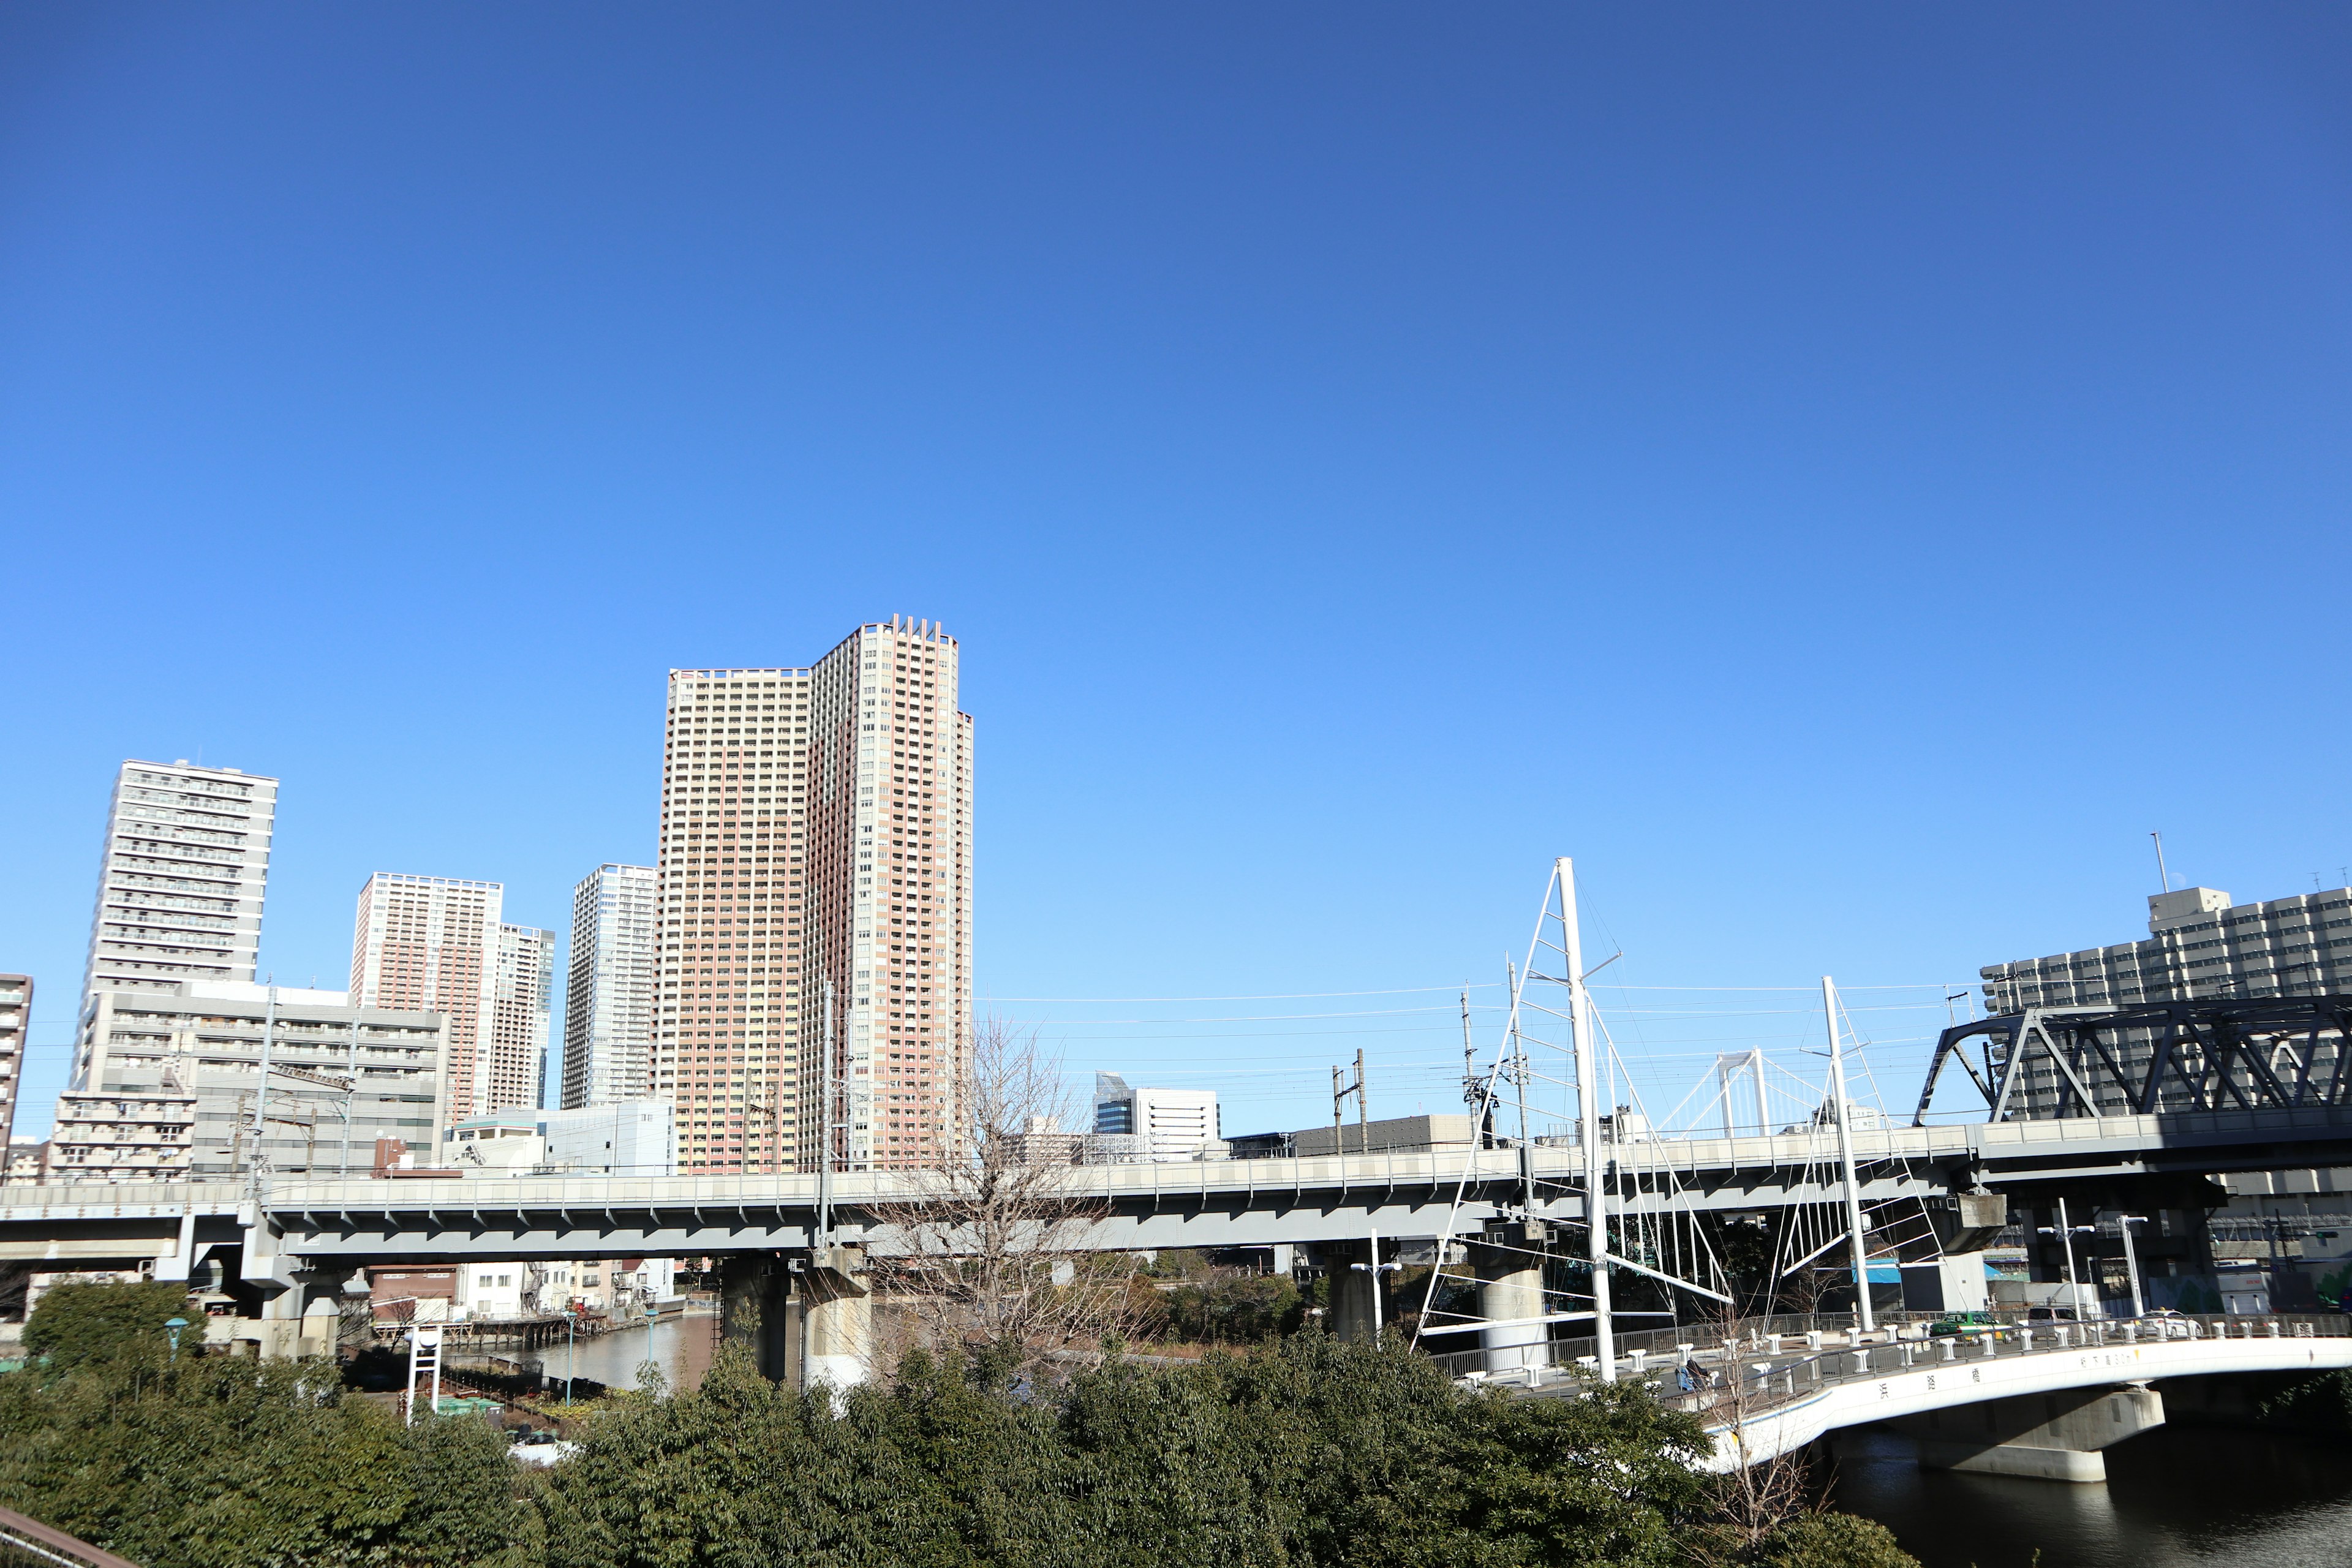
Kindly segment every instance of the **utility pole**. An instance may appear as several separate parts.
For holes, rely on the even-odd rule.
[[[2056,1201],[2058,1224],[2055,1227],[2037,1227],[2041,1235],[2054,1235],[2061,1241],[2063,1251],[2063,1275],[2068,1292],[2069,1304],[2080,1319],[2083,1310],[2074,1252],[2073,1236],[2079,1231],[2095,1233],[2095,1227],[2089,1226],[2075,1227],[2070,1225],[2065,1201],[2062,1194]],[[2128,1260],[2128,1226],[2125,1227]],[[2135,1279],[2135,1296],[2138,1289]]]
[[[1335,1065],[1332,1068],[1335,1152],[1344,1153],[1343,1110],[1345,1101],[1352,1095],[1358,1102],[1360,1124],[1360,1152],[1369,1150],[1368,1101],[1363,1052],[1360,1047],[1356,1053],[1354,1081],[1347,1082],[1344,1068]]]
[[[1605,1185],[1606,1154],[1600,1137],[1599,1074],[1596,1066],[1589,998],[1583,983],[1580,936],[1572,860],[1563,856],[1556,861],[1556,879],[1561,901],[1566,973],[1570,989],[1571,1028],[1585,1181],[1585,1214],[1594,1320],[1595,1353],[1602,1383],[1617,1382],[1614,1362]],[[1522,1151],[1531,1174],[1532,1149]]]
[[[264,1138],[266,1128],[266,1104],[270,1068],[278,990],[273,984],[268,988],[264,1029],[259,1058],[259,1074],[255,1103],[254,1132],[255,1149],[250,1173],[251,1183],[257,1194],[266,1180],[267,1157]]]
[[[1832,1111],[1837,1131],[1853,1268],[1856,1281],[1861,1326],[1865,1331],[1874,1330],[1874,1314],[1870,1294],[1864,1228],[1850,1124],[1850,1109],[1838,1020],[1838,1004],[1832,977],[1824,975],[1822,981],[1830,1060]]]
[[[339,1163],[339,1179],[348,1179],[350,1172],[349,1157],[352,1115],[356,1108],[357,1093],[361,1079],[359,1009],[354,1004],[351,1032],[351,1086],[345,1096],[345,1110]]]

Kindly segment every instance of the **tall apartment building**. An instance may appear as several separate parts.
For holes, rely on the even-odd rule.
[[[517,1104],[536,1109],[546,1105],[548,1068],[552,1031],[552,990],[556,968],[556,939],[553,931],[501,923],[499,933],[497,995],[493,1013],[490,1078],[496,1110]]]
[[[656,975],[660,953],[658,875],[655,868],[611,864],[600,867],[575,886],[565,1015],[562,1099],[565,1110],[643,1099],[651,1095]]]
[[[128,760],[122,764],[111,799],[78,1023],[86,1017],[96,995],[108,990],[168,992],[185,981],[251,983],[255,974],[278,781],[234,769],[193,767],[184,760],[169,764]]]
[[[377,872],[359,895],[351,971],[351,999],[362,1007],[440,1013],[448,1018],[447,1117],[454,1121],[539,1103],[548,1030],[548,993],[552,969],[552,933],[502,925],[503,884]]]
[[[950,1134],[957,1074],[970,1024],[971,721],[957,710],[958,645],[933,624],[896,618],[862,626],[809,669],[673,670],[668,690],[658,869],[662,944],[654,1058],[654,1093],[677,1104],[681,1167],[690,1172],[816,1167],[829,1139],[835,1170],[907,1169],[938,1158]]]
[[[35,992],[34,981],[27,975],[0,973],[0,1183],[7,1179],[6,1163],[12,1143],[15,1111],[21,1081]]]
[[[1994,1014],[2012,1014],[2031,1008],[2100,1007],[2168,1000],[2242,998],[2336,993],[2352,990],[2352,887],[2234,907],[2226,892],[2197,886],[2148,897],[2148,937],[2145,940],[1987,966],[1980,971],[1985,1005]],[[2036,1057],[2021,1075],[2025,1115],[2053,1114],[2058,1100],[2058,1074],[2045,1060]],[[2120,1060],[2131,1071],[2142,1068],[2153,1041],[2142,1031],[2126,1031]]]
[[[275,1174],[367,1173],[378,1138],[396,1137],[431,1155],[441,1124],[446,1022],[439,1014],[352,1007],[346,993],[231,982],[184,982],[166,991],[101,991],[82,1023],[70,1088],[59,1096],[49,1161],[49,1180],[133,1182],[223,1178],[252,1170],[259,1158]]]

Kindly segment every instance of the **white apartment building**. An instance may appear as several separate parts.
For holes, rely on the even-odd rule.
[[[2219,889],[2193,887],[2148,897],[2148,937],[2145,940],[1987,966],[1980,971],[1985,1006],[1993,1014],[2013,1014],[2031,1007],[2098,1007],[2174,1000],[2240,998],[2317,994],[2352,990],[2352,887],[2241,905]],[[2021,1075],[2024,1115],[2052,1114],[2059,1098],[2059,1075],[2037,1056]],[[2141,1069],[2153,1042],[2144,1031],[2126,1031],[2120,1061],[2129,1071]],[[2168,1089],[2164,1108],[2175,1108]]]
[[[252,1170],[259,1158],[274,1174],[370,1171],[378,1138],[402,1138],[430,1164],[439,1128],[446,1021],[436,1014],[352,1007],[342,992],[229,983],[184,982],[167,993],[101,991],[83,1023],[69,1089],[60,1095],[48,1162],[48,1180],[131,1182],[226,1178]]]
[[[830,1162],[841,1171],[913,1167],[939,1158],[951,1135],[956,1065],[969,1026],[971,721],[956,710],[958,646],[933,624],[896,618],[862,626],[811,669],[672,670],[668,692],[658,868],[662,944],[654,1056],[654,1093],[677,1106],[681,1166],[688,1172],[814,1167],[822,1157],[819,1124],[831,1121]]]
[[[551,998],[556,964],[554,931],[502,923],[499,929],[498,975],[491,1029],[490,1096],[493,1110],[516,1105],[536,1109],[545,1104],[552,1023]]]
[[[79,1021],[86,1018],[94,997],[105,990],[167,992],[184,982],[251,982],[254,978],[279,781],[231,769],[190,766],[184,760],[168,764],[127,760],[120,769],[109,812]]]
[[[1994,1013],[2013,1013],[2026,1006],[2086,1006],[2176,999],[2315,994],[2352,989],[2352,887],[2238,906],[2221,890],[2198,887],[2149,896],[2148,939],[1985,967],[1980,972],[1986,1005]]]
[[[552,933],[502,924],[503,884],[377,872],[359,895],[351,970],[351,997],[361,1006],[441,1013],[448,1019],[447,1116],[454,1121],[513,1107],[537,1107],[547,1044],[552,967]]]
[[[660,945],[658,872],[655,868],[607,863],[575,885],[562,1063],[562,1105],[571,1110],[640,1099],[651,1092],[656,980]]]
[[[19,1090],[35,994],[34,981],[29,975],[0,973],[0,1162],[5,1162],[12,1142],[16,1105]],[[0,1163],[0,1181],[7,1180],[7,1168]]]
[[[1136,1139],[1144,1156],[1157,1162],[1189,1161],[1225,1153],[1216,1091],[1130,1087],[1118,1074],[1097,1073],[1094,1106],[1094,1133],[1098,1140]]]

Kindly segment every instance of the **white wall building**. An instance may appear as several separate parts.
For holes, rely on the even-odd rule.
[[[251,982],[254,978],[279,781],[235,770],[128,761],[122,764],[111,799],[78,1023],[86,1019],[93,998],[103,990],[168,992],[183,982]]]
[[[679,1164],[674,1106],[668,1101],[648,1098],[609,1104],[542,1112],[538,1121],[544,1140],[546,1162],[551,1170],[581,1174],[646,1176],[676,1175]]]
[[[1118,1074],[1097,1073],[1094,1132],[1098,1139],[1138,1138],[1149,1158],[1154,1161],[1186,1161],[1221,1155],[1226,1151],[1222,1136],[1220,1112],[1216,1091],[1129,1087]]]
[[[607,863],[575,885],[565,1018],[561,1100],[570,1110],[643,1098],[651,1092],[656,980],[659,948],[658,872],[653,868]]]

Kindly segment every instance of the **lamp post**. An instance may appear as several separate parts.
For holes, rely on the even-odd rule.
[[[2061,1241],[2063,1251],[2063,1271],[2070,1303],[2080,1319],[2082,1306],[2073,1249],[2073,1235],[2082,1232],[2095,1233],[2095,1226],[2074,1226],[2069,1224],[2064,1198],[2061,1196],[2057,1200],[2058,1226],[2036,1227],[2039,1234],[2053,1236]]]
[[[170,1352],[170,1360],[175,1363],[177,1350],[183,1331],[189,1326],[188,1321],[179,1316],[173,1316],[166,1321],[163,1326],[167,1336]]]
[[[572,1402],[573,1384],[576,1373],[576,1333],[577,1313],[567,1310],[567,1374],[564,1405],[568,1407]]]
[[[2141,1283],[2137,1263],[2131,1227],[2134,1224],[2147,1223],[2147,1217],[2126,1214],[2118,1216],[2130,1288],[2134,1318],[2145,1317],[2145,1307]]]
[[[1382,1307],[1381,1275],[1384,1272],[1398,1272],[1403,1268],[1401,1262],[1381,1263],[1378,1236],[1376,1230],[1370,1234],[1370,1244],[1371,1262],[1351,1264],[1352,1270],[1369,1273],[1370,1277],[1371,1297],[1372,1338],[1376,1346],[1381,1342]]]

